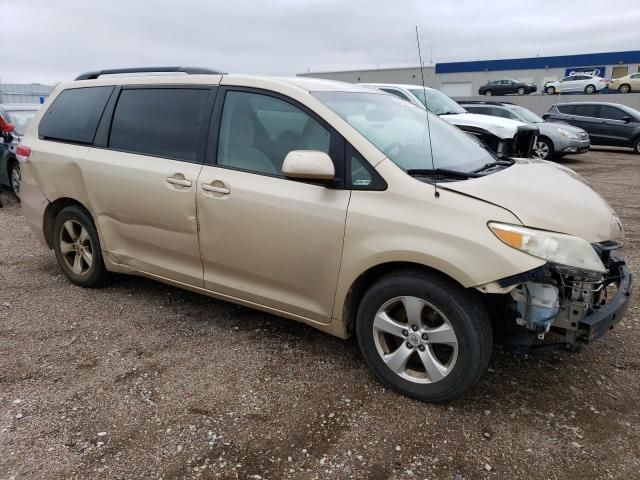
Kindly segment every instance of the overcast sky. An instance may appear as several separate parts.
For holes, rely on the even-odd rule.
[[[0,0],[0,50],[0,79],[6,83],[52,82],[71,79],[81,72],[95,69],[136,66],[178,65],[209,67],[229,72],[288,75],[303,72],[418,65],[414,27],[418,25],[423,46],[423,59],[428,64],[432,45],[434,62],[523,57],[640,49],[639,31],[640,1],[625,2],[623,7],[609,7],[600,0],[564,0],[544,3],[538,0],[393,0],[274,0],[262,2],[243,0]]]

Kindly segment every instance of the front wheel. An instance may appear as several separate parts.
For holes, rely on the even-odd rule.
[[[9,174],[10,184],[11,190],[16,197],[20,199],[21,172],[19,163],[14,160],[10,165],[8,170]]]
[[[493,96],[493,92],[491,90],[487,90],[485,93],[485,96]]]
[[[54,220],[53,231],[53,245],[57,261],[63,272],[71,282],[79,286],[91,288],[103,284],[107,279],[109,274],[104,265],[98,234],[90,214],[80,206],[70,206],[61,210]]]
[[[374,284],[365,294],[359,306],[356,321],[356,336],[366,362],[378,379],[387,387],[415,399],[431,402],[444,402],[460,396],[472,387],[478,380],[489,362],[492,348],[491,325],[485,309],[474,293],[463,288],[447,278],[435,273],[415,271],[407,271],[387,275]]]
[[[552,86],[550,86],[545,89],[547,90],[545,90],[548,95],[554,95],[556,92],[555,88]]]
[[[585,87],[585,93],[588,94],[594,94],[596,91],[596,87],[593,85],[589,85]]]
[[[520,95],[525,95],[526,91],[524,87],[519,87],[517,90],[517,94]]]
[[[538,138],[534,147],[534,152],[535,156],[541,159],[548,160],[554,157],[554,148],[552,142],[548,139],[544,137],[538,137]]]
[[[639,154],[640,156],[640,138],[639,138],[635,141],[634,146],[634,153]]]

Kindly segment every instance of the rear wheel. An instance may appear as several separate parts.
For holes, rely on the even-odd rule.
[[[13,193],[19,200],[20,198],[21,172],[19,163],[14,159],[9,166],[8,170],[10,182],[10,186]]]
[[[596,91],[596,87],[593,85],[587,85],[584,90],[586,94],[594,94]]]
[[[545,89],[546,93],[550,95],[554,95],[556,92],[555,87],[551,86],[550,86]]]
[[[492,90],[488,90],[485,92],[485,96],[493,96],[493,92]]]
[[[548,138],[539,136],[534,147],[534,153],[537,157],[546,160],[551,160],[554,156],[554,149],[553,144]]]
[[[84,287],[95,287],[104,283],[107,279],[109,274],[104,265],[98,234],[92,219],[88,212],[79,206],[70,206],[63,209],[55,218],[53,229],[53,245],[57,261],[63,272],[72,283]]]
[[[623,85],[620,85],[619,89],[618,89],[620,93],[624,93],[625,94],[630,92],[631,90],[631,89],[630,85],[626,84],[621,84]]]
[[[385,386],[410,397],[429,402],[443,402],[462,395],[476,383],[485,369],[490,358],[492,346],[491,326],[484,307],[474,294],[441,275],[417,271],[407,271],[387,275],[374,284],[365,294],[359,306],[356,321],[356,336],[366,362],[375,375]]]
[[[526,89],[523,87],[519,87],[517,90],[517,94],[520,95],[524,95],[526,93]]]

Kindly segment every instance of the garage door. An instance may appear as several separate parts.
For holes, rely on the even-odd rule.
[[[441,91],[447,95],[451,97],[455,97],[472,96],[472,82],[450,82],[448,83],[441,83]]]

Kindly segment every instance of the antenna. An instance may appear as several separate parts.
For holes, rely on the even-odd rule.
[[[432,145],[430,127],[429,111],[427,107],[427,102],[426,89],[424,77],[424,67],[421,55],[420,43],[418,31],[418,27],[415,26],[416,35],[416,39],[418,51],[423,92],[423,96],[425,105],[425,110],[427,130],[428,137],[429,141],[429,145],[431,157],[432,169],[435,170],[435,164]],[[440,194],[437,188],[437,182],[435,176],[433,182],[434,188],[434,192],[435,198],[439,198]]]

